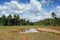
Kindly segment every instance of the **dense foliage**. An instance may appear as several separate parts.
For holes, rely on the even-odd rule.
[[[14,15],[13,17],[10,15],[6,17],[4,14],[1,18],[0,16],[0,25],[11,26],[23,25],[33,25],[33,23],[31,22],[29,22],[29,20],[22,19],[21,20],[19,15]]]

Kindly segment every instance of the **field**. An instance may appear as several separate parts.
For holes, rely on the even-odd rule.
[[[48,28],[58,30],[60,31],[60,26],[12,26],[14,27],[10,26],[0,26],[0,40],[60,40],[60,35],[55,33],[47,32],[40,31],[39,33],[22,33],[24,34],[20,33],[19,32],[26,30],[24,29],[33,28]]]

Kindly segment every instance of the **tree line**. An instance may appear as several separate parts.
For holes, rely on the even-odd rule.
[[[35,22],[35,25],[49,25],[56,26],[60,26],[60,17],[56,17],[58,16],[53,12],[51,14],[52,18],[48,18],[43,20],[41,20],[37,22]]]
[[[28,20],[22,19],[21,20],[19,15],[14,15],[12,18],[12,15],[7,16],[7,18],[4,14],[1,18],[0,16],[0,25],[9,26],[13,26],[24,25],[33,25],[33,23]]]
[[[56,17],[58,16],[53,12],[51,14],[52,18],[49,18],[35,22],[30,22],[29,20],[21,19],[19,15],[12,15],[14,16],[10,15],[6,17],[4,14],[1,18],[0,16],[0,25],[9,26],[13,26],[26,25],[49,25],[56,26],[60,26],[60,17]]]

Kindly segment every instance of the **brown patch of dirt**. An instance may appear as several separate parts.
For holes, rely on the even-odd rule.
[[[60,35],[60,31],[52,29],[46,28],[37,28],[38,31],[43,31],[55,33]]]
[[[1,31],[0,32],[0,40],[14,40],[13,36],[11,32]]]
[[[25,34],[20,34],[20,40],[29,40],[28,36],[24,35]]]

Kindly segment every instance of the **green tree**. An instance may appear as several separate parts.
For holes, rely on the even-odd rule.
[[[17,20],[16,24],[19,25],[20,25],[20,16],[18,14],[16,17],[16,22]]]
[[[16,25],[16,19],[17,17],[15,13],[14,18],[14,25]]]
[[[56,16],[56,15],[53,11],[52,14],[51,14],[54,19]]]
[[[3,15],[1,20],[2,20],[4,26],[6,23],[6,17],[7,16]]]
[[[12,20],[12,16],[10,14],[7,18],[8,22],[8,25],[11,26],[12,25],[11,20]]]
[[[19,25],[19,21],[20,19],[19,15],[16,15],[15,13],[14,18],[14,25]]]
[[[59,18],[59,22],[58,20],[60,26],[60,16]]]
[[[5,21],[6,18],[5,14],[4,16],[3,14],[2,19],[4,19]]]

